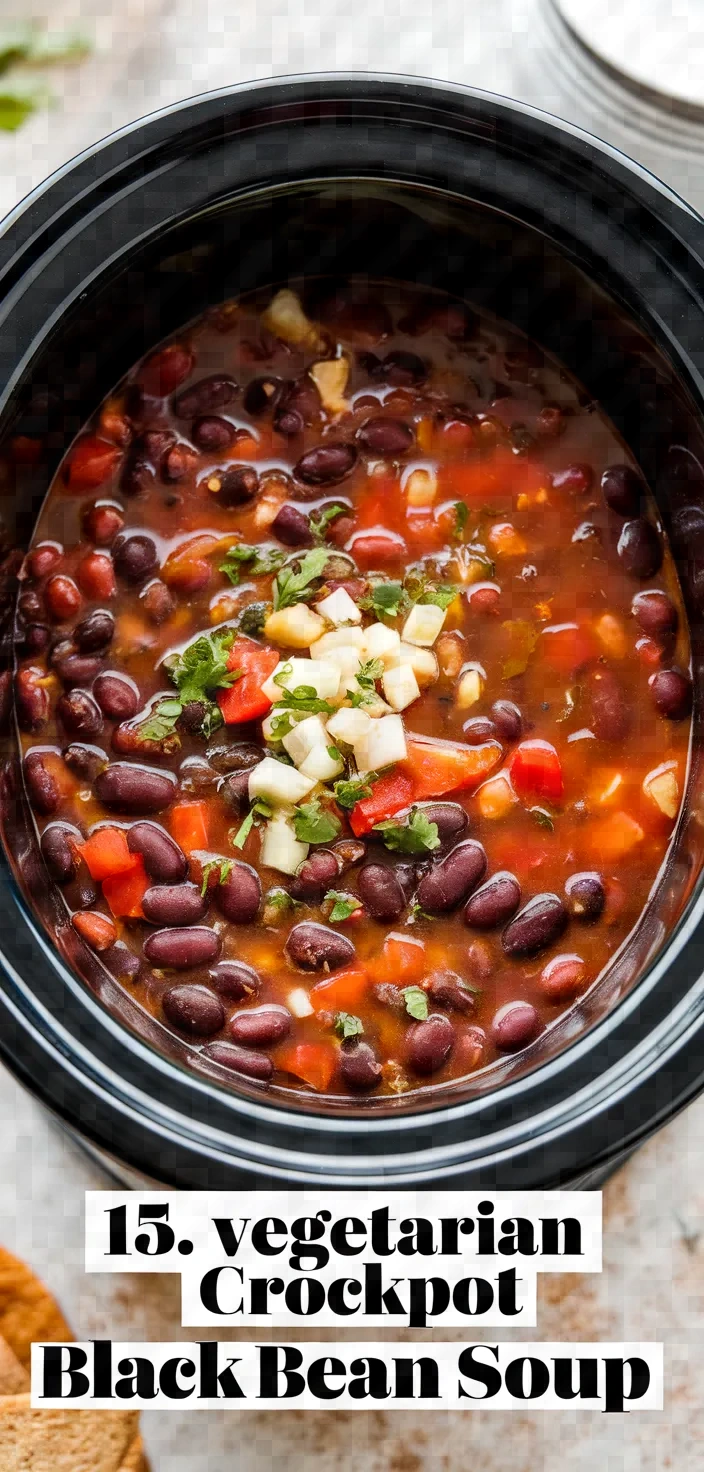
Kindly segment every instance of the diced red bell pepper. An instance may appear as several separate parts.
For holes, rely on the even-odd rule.
[[[373,785],[371,795],[357,802],[350,813],[350,825],[357,838],[371,831],[376,823],[387,820],[411,804],[414,798],[414,786],[409,775],[396,769],[382,776]]]
[[[418,801],[472,788],[494,769],[502,757],[502,748],[497,741],[489,741],[477,746],[442,741],[431,738],[409,736],[407,743],[407,759],[399,764],[398,771],[410,777],[413,788],[413,800]]]
[[[132,869],[103,880],[103,895],[114,917],[133,918],[143,918],[142,900],[150,884],[141,855],[132,855],[134,861]]]
[[[98,829],[83,843],[77,843],[76,848],[85,862],[93,879],[100,881],[125,873],[132,869],[135,863],[135,856],[128,848],[125,830],[105,826]]]
[[[271,675],[280,661],[277,651],[242,637],[234,642],[228,657],[228,667],[229,671],[242,670],[242,674],[232,687],[218,693],[218,702],[225,724],[239,724],[263,718],[271,708],[272,702],[263,692],[261,687]]]
[[[590,630],[577,623],[566,623],[543,628],[540,637],[540,651],[550,666],[561,674],[568,676],[572,674],[582,665],[595,658],[598,652],[596,642]]]
[[[309,993],[310,1003],[316,1012],[324,1011],[333,1012],[343,1011],[355,1013],[365,1000],[368,983],[367,971],[359,966],[352,966],[316,984]]]
[[[278,1068],[300,1079],[318,1092],[327,1091],[337,1066],[337,1050],[332,1044],[303,1042],[280,1051],[276,1057],[276,1064]]]
[[[118,447],[94,435],[87,435],[80,437],[71,451],[63,472],[64,483],[69,490],[79,492],[99,488],[113,475],[122,459],[122,452]]]
[[[540,739],[531,739],[520,743],[508,763],[512,783],[517,795],[522,799],[538,798],[555,804],[560,802],[564,788],[562,766],[556,749],[547,741]]]
[[[380,953],[374,956],[368,964],[369,973],[376,982],[391,982],[398,986],[409,985],[419,981],[424,975],[428,968],[426,949],[422,941],[391,932],[386,938]]]
[[[184,852],[189,855],[195,850],[205,850],[209,848],[207,817],[207,804],[197,801],[175,805],[169,816],[169,824],[172,837]]]

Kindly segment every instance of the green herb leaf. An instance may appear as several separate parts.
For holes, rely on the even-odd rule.
[[[241,569],[245,566],[248,573],[254,577],[272,573],[280,568],[285,559],[286,554],[278,548],[265,548],[243,544],[238,544],[228,549],[224,562],[220,564],[219,571],[224,572],[234,586],[239,585]]]
[[[411,917],[414,922],[417,922],[423,920],[433,920],[436,918],[426,911],[416,902],[414,902],[411,908]]]
[[[341,779],[335,782],[333,788],[335,799],[339,806],[347,810],[352,809],[357,802],[372,795],[372,784],[378,780],[380,774],[371,771],[362,778]]]
[[[215,690],[230,688],[241,675],[242,671],[228,670],[228,655],[235,638],[234,629],[228,628],[197,636],[184,650],[165,661],[165,667],[172,681],[178,689],[182,705],[202,700]]]
[[[455,503],[453,508],[454,516],[453,539],[459,542],[463,540],[469,517],[469,510],[466,503],[460,501]]]
[[[242,633],[256,637],[263,631],[271,606],[265,603],[259,602],[248,605],[238,617],[238,626]]]
[[[375,682],[381,678],[384,672],[384,665],[382,660],[378,658],[376,659],[370,659],[362,663],[359,670],[356,675],[357,682],[364,689],[375,689]]]
[[[359,606],[364,609],[373,611],[379,619],[396,617],[404,605],[406,596],[402,583],[398,581],[386,581],[373,584],[371,593],[360,600]]]
[[[329,756],[332,761],[342,761],[341,753],[335,745],[329,745],[326,749]]]
[[[292,664],[286,664],[279,673],[273,677],[274,681],[283,691],[283,697],[275,703],[283,710],[288,710],[298,713],[332,715],[335,709],[330,703],[319,697],[313,686],[300,685],[291,690],[286,687],[286,681],[292,673]]]
[[[549,831],[554,831],[554,822],[552,817],[548,811],[542,808],[536,806],[529,809],[530,814],[538,826]]]
[[[211,876],[215,871],[219,871],[218,883],[223,884],[232,870],[232,861],[228,859],[221,860],[216,859],[206,863],[203,869],[201,892],[202,897],[205,897],[209,886],[209,881]]]
[[[407,1013],[414,1019],[418,1021],[425,1021],[428,1017],[428,1001],[427,994],[420,987],[412,986],[402,989]]]
[[[332,814],[322,809],[319,800],[314,798],[309,802],[298,807],[293,816],[294,829],[298,840],[305,843],[318,844],[325,843],[336,837],[340,830],[341,825],[339,820]]]
[[[294,901],[290,894],[286,891],[282,889],[275,889],[268,892],[265,899],[265,909],[270,907],[279,912],[284,913],[292,909],[297,906],[298,902]]]
[[[266,800],[261,798],[255,800],[248,815],[246,816],[236,834],[231,841],[233,846],[239,849],[243,848],[247,838],[258,818],[269,819],[273,814],[273,808]]]
[[[320,585],[320,580],[329,559],[329,552],[321,546],[308,552],[299,560],[299,570],[295,571],[294,565],[284,566],[278,574],[274,582],[273,593],[273,602],[274,610],[284,609],[311,598]]]
[[[343,1012],[340,1012],[335,1015],[334,1027],[335,1032],[343,1039],[358,1036],[364,1033],[364,1028],[361,1020],[354,1015]]]
[[[348,508],[337,503],[317,512],[312,512],[309,517],[310,530],[316,544],[320,544],[324,542],[327,530],[332,521],[346,512]]]
[[[7,132],[16,132],[32,114],[37,111],[45,97],[35,89],[29,90],[18,85],[0,84],[0,130]]]
[[[174,699],[166,699],[159,702],[150,714],[139,726],[139,734],[144,740],[162,742],[176,736],[175,727],[182,710],[181,701]]]
[[[325,901],[333,901],[333,907],[328,917],[329,921],[333,923],[343,921],[347,919],[361,908],[361,903],[356,897],[334,890],[329,890],[324,897]]]
[[[386,847],[392,851],[409,854],[417,854],[431,852],[440,846],[437,824],[430,822],[420,808],[412,808],[407,824],[398,824],[392,819],[374,825],[374,831],[380,833]]]

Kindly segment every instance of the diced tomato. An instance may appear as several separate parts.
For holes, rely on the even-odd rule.
[[[598,652],[594,638],[590,630],[576,623],[566,623],[548,627],[542,630],[540,637],[540,650],[549,665],[561,674],[569,676],[581,666],[594,658]]]
[[[189,855],[195,850],[209,849],[207,818],[208,809],[206,803],[195,801],[176,805],[171,811],[169,821],[171,835],[185,853]]]
[[[368,984],[367,970],[359,966],[351,966],[316,984],[309,993],[310,1003],[316,1012],[325,1011],[333,1012],[344,1011],[355,1014],[364,1002]]]
[[[521,799],[540,798],[551,803],[560,803],[564,789],[562,767],[557,751],[549,742],[541,739],[531,739],[520,743],[510,759],[508,766],[515,791]]]
[[[103,826],[97,830],[83,843],[75,846],[86,863],[92,878],[101,881],[127,872],[133,868],[135,863],[135,855],[129,850],[125,830]]]
[[[103,881],[103,894],[114,917],[143,918],[142,900],[150,884],[142,857],[138,855],[133,855],[133,868]]]
[[[280,659],[276,650],[258,644],[254,641],[243,638],[235,641],[228,656],[228,667],[229,671],[242,670],[242,675],[231,688],[218,692],[218,702],[225,724],[238,724],[263,718],[271,708],[272,702],[262,691],[262,686],[274,671]]]
[[[72,914],[71,921],[73,926],[90,947],[99,952],[107,949],[114,944],[117,938],[117,931],[113,921],[103,914],[93,911],[83,911]]]
[[[358,837],[371,831],[376,823],[387,820],[411,804],[414,797],[414,788],[411,777],[398,770],[394,770],[382,776],[373,786],[371,795],[357,802],[350,815],[350,824],[354,833]]]
[[[324,1092],[329,1086],[337,1066],[337,1049],[330,1043],[311,1043],[303,1042],[280,1051],[276,1057],[276,1063],[278,1068],[300,1079],[318,1092]]]
[[[122,459],[122,452],[118,447],[94,435],[86,435],[79,438],[71,452],[63,472],[64,482],[69,490],[79,492],[99,488],[113,475]]]
[[[412,781],[414,801],[441,796],[450,792],[467,790],[473,787],[489,773],[501,759],[502,749],[498,742],[491,741],[475,746],[410,735],[407,741],[407,758],[398,768],[399,773],[405,773]]]
[[[410,985],[420,980],[427,970],[427,959],[425,946],[421,940],[392,932],[386,938],[380,953],[374,956],[368,964],[368,971],[374,981],[394,983],[398,986]]]

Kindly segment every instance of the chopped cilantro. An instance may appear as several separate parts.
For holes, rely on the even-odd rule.
[[[272,908],[278,912],[284,913],[298,905],[298,902],[294,900],[288,892],[282,889],[273,889],[266,894],[265,901],[265,908]]]
[[[364,609],[373,611],[379,619],[386,617],[392,618],[397,616],[404,605],[405,595],[402,583],[398,581],[374,582],[370,594],[359,600],[359,606]]]
[[[376,659],[370,659],[362,663],[356,677],[358,684],[364,689],[373,689],[377,680],[381,679],[384,672],[384,665],[382,660],[378,658]]]
[[[295,570],[295,563],[282,567],[274,581],[273,592],[273,605],[275,611],[292,606],[301,601],[305,601],[317,591],[330,555],[326,548],[320,547],[307,552],[302,558],[298,559],[298,571]]]
[[[331,923],[344,921],[361,908],[361,903],[356,897],[334,890],[329,890],[324,897],[325,901],[333,900],[333,906],[328,918]]]
[[[336,503],[317,512],[312,512],[309,517],[310,530],[316,544],[323,544],[329,526],[333,520],[345,513],[348,508],[340,504]]]
[[[275,682],[283,691],[283,697],[275,703],[284,710],[289,710],[297,713],[330,715],[334,713],[335,707],[319,697],[314,686],[300,685],[291,690],[286,687],[285,680],[291,676],[292,668],[291,664],[286,664],[279,673],[273,677]]]
[[[207,862],[203,869],[201,895],[205,898],[209,885],[209,881],[211,876],[214,872],[219,870],[218,884],[224,883],[231,871],[232,867],[232,861],[228,859],[221,860],[217,859]]]
[[[351,1014],[344,1012],[340,1012],[335,1015],[334,1027],[335,1031],[343,1040],[347,1038],[358,1036],[364,1033],[364,1028],[361,1020],[357,1017]]]
[[[432,920],[435,918],[421,907],[419,903],[414,902],[411,908],[411,919],[415,922],[423,920]]]
[[[174,698],[168,698],[158,702],[152,712],[139,726],[139,733],[143,740],[162,742],[171,738],[175,735],[175,725],[181,715],[182,707],[181,702]]]
[[[428,1016],[428,1001],[427,994],[419,986],[410,986],[403,989],[403,994],[407,1013],[416,1021],[425,1021]]]
[[[263,548],[242,543],[229,548],[223,561],[219,567],[219,571],[224,572],[234,586],[239,585],[241,569],[246,565],[249,573],[255,577],[271,573],[278,570],[284,561],[286,554],[278,548]]]
[[[300,805],[292,816],[297,839],[301,842],[315,844],[325,843],[336,837],[340,830],[341,825],[339,820],[332,814],[322,809],[319,800],[314,798],[310,802]]]
[[[339,749],[334,745],[329,745],[326,749],[329,756],[332,761],[341,761],[342,759]]]
[[[273,813],[271,805],[264,799],[257,799],[253,804],[249,813],[245,818],[231,842],[233,846],[240,849],[244,847],[247,838],[257,818],[270,819]]]
[[[241,670],[229,670],[227,658],[235,637],[234,630],[229,628],[198,636],[184,650],[164,660],[164,667],[179,694],[160,700],[150,715],[139,727],[143,739],[163,742],[173,736],[184,707],[193,703],[203,707],[201,733],[208,738],[223,722],[219,708],[211,697],[219,689],[229,688],[242,674]]]
[[[429,821],[421,809],[413,807],[407,823],[401,824],[388,820],[374,825],[374,831],[381,834],[384,844],[392,851],[409,854],[419,854],[433,851],[440,846],[437,824]]]
[[[454,504],[453,510],[454,515],[453,540],[460,542],[463,540],[468,520],[469,514],[468,506],[463,502],[459,501]]]
[[[340,779],[334,783],[333,791],[338,805],[344,809],[352,809],[357,802],[372,795],[372,784],[378,780],[379,774],[375,772],[369,772],[362,778]]]
[[[552,817],[548,811],[540,807],[536,806],[529,809],[530,815],[534,820],[538,826],[549,831],[554,831],[554,822]]]

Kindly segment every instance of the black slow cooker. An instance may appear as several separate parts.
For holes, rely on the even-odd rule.
[[[150,1180],[196,1189],[294,1185],[522,1188],[593,1184],[704,1087],[703,894],[700,741],[704,591],[704,221],[641,168],[593,138],[521,104],[466,89],[399,78],[331,75],[237,87],[168,109],[93,147],[37,190],[6,220],[0,239],[0,507],[2,530],[4,755],[0,784],[4,840],[0,894],[0,1053],[19,1078],[126,1181]],[[83,978],[49,937],[67,918],[47,881],[17,775],[11,710],[12,602],[17,568],[51,475],[72,437],[107,391],[145,350],[210,304],[253,288],[311,275],[364,275],[440,288],[509,320],[561,359],[612,417],[653,485],[676,556],[691,622],[695,691],[695,730],[687,799],[668,865],[634,934],[602,980],[520,1059],[485,1071],[465,1091],[436,1091],[346,1112],[256,1091],[228,1089],[188,1068],[187,1047],[167,1042],[96,960]]]

